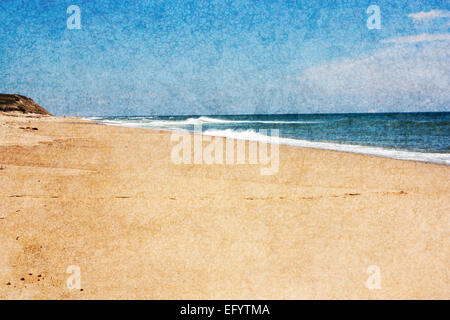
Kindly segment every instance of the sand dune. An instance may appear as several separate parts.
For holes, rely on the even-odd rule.
[[[8,113],[15,112],[26,114],[30,114],[51,115],[49,112],[40,106],[30,98],[21,95],[13,94],[0,94],[0,112]]]

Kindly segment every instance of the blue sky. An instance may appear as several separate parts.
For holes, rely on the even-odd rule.
[[[54,114],[87,116],[96,115],[207,114],[350,112],[450,111],[450,32],[449,1],[260,1],[238,0],[234,1],[112,0],[93,1],[37,0],[0,0],[0,92],[21,94],[31,97]],[[381,12],[381,29],[369,30],[366,25],[368,5],[379,5]],[[67,9],[72,4],[81,8],[81,30],[67,29]]]

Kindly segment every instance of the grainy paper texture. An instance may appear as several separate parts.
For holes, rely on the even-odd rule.
[[[0,1],[0,262],[0,299],[449,299],[449,232],[450,122],[449,5],[447,1],[210,1],[141,0],[137,1]]]

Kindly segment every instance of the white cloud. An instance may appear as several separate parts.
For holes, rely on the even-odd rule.
[[[450,39],[450,34],[420,34],[422,35],[417,35],[402,37],[387,39],[382,40],[379,42],[386,43],[418,43],[422,42],[439,41],[449,41]]]
[[[404,46],[395,46],[379,50],[370,55],[363,57],[333,61],[323,65],[304,70],[297,78],[297,92],[305,97],[303,103],[321,106],[321,110],[325,112],[339,112],[345,108],[353,112],[378,111],[432,111],[450,108],[450,66],[448,62],[450,58],[450,47],[445,43],[438,42],[431,45],[425,44],[418,47]]]
[[[424,11],[410,14],[407,16],[411,18],[416,22],[423,22],[432,20],[438,18],[446,18],[450,17],[450,13],[449,11],[437,10],[432,10],[427,12]]]

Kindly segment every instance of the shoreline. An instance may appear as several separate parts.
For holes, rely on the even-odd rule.
[[[323,141],[304,140],[284,137],[279,136],[278,140],[281,141],[279,145],[294,147],[333,151],[371,156],[397,160],[417,162],[431,164],[446,166],[450,166],[450,153],[424,152],[366,145],[351,144]],[[232,135],[220,134],[219,130],[206,130],[201,134],[206,136],[230,138],[231,139],[265,143],[276,143],[268,136],[261,135],[255,132],[259,139],[241,138],[237,135]],[[121,124],[104,123],[100,121],[82,117],[80,119],[108,126],[153,130],[166,132],[170,133],[175,132],[186,132],[190,134],[196,134],[191,130],[173,130]],[[429,157],[442,157],[445,159],[429,159]],[[394,155],[387,155],[385,153]],[[221,131],[227,131],[227,129]]]
[[[170,131],[139,129],[101,125],[76,118],[47,117],[33,118],[0,116],[0,241],[0,299],[449,299],[448,266],[450,261],[448,232],[450,225],[448,210],[450,168],[446,166],[317,149],[281,146],[279,172],[270,176],[260,175],[259,166],[249,164],[235,165],[174,164],[170,157]],[[81,270],[80,290],[67,287],[67,282],[77,266]],[[367,284],[374,266],[380,271],[381,285],[377,290]]]

